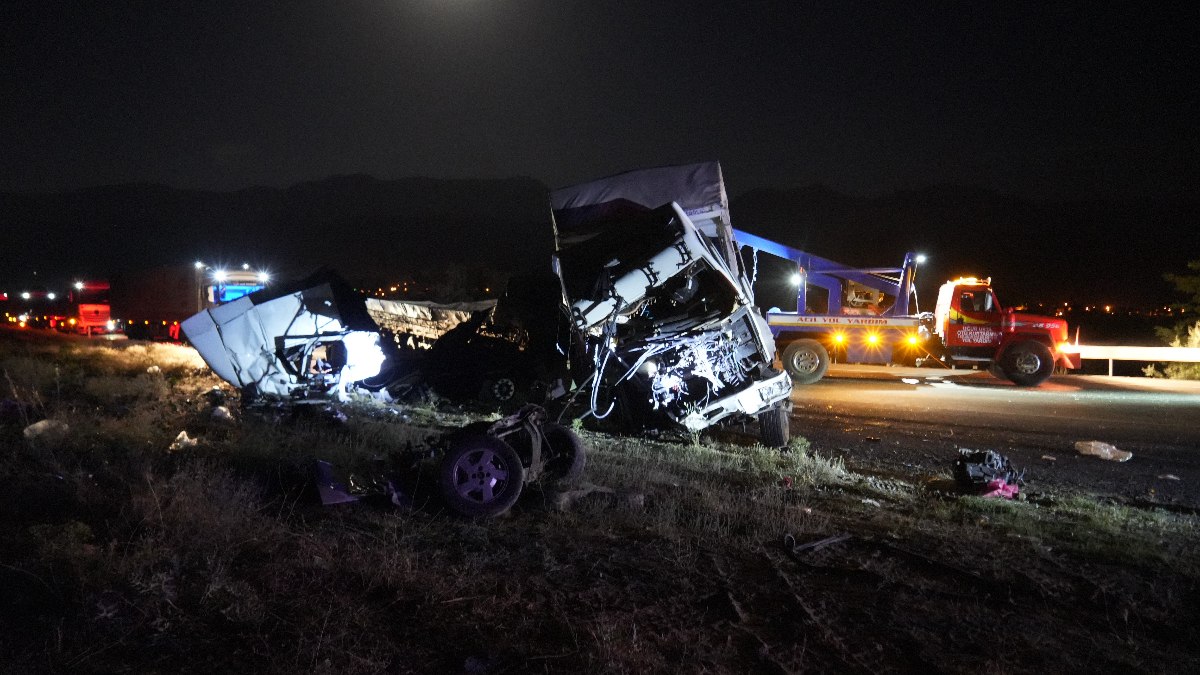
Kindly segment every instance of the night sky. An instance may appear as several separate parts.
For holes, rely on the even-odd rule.
[[[154,182],[181,188],[228,190],[256,185],[281,186],[336,174],[363,173],[386,179],[414,176],[495,178],[526,175],[554,187],[637,167],[720,159],[732,192],[818,183],[862,197],[941,183],[968,184],[1029,199],[1195,199],[1200,181],[1198,156],[1200,4],[1127,3],[1117,10],[1100,3],[617,2],[561,0],[391,0],[140,2],[8,1],[0,8],[3,150],[0,154],[0,190],[53,191],[130,182]]]

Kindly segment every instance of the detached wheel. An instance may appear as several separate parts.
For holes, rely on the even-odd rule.
[[[800,384],[811,384],[821,379],[827,372],[829,365],[829,356],[825,347],[818,341],[811,339],[802,339],[791,343],[784,349],[781,360],[786,370],[791,376],[794,382]]]
[[[1007,350],[1002,357],[1000,366],[1002,371],[1007,379],[1020,386],[1037,386],[1044,382],[1052,375],[1054,367],[1054,358],[1052,353],[1046,345],[1040,342],[1031,340],[1023,342],[1016,343]]]
[[[553,423],[546,423],[541,428],[548,448],[544,451],[549,454],[545,461],[545,471],[552,479],[568,482],[577,481],[582,475],[586,461],[585,450],[581,439],[571,430],[561,425]]]
[[[763,445],[767,447],[783,448],[787,446],[790,440],[790,421],[787,412],[781,407],[777,407],[759,414],[758,419],[760,430],[760,439]]]
[[[498,438],[484,435],[463,436],[454,441],[446,453],[439,468],[439,486],[446,505],[459,514],[473,518],[493,517],[506,511],[517,501],[523,486],[524,471],[520,458],[511,447]]]

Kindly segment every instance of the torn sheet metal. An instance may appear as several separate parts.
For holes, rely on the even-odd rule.
[[[362,299],[354,294],[335,274],[320,273],[300,282],[262,290],[226,304],[202,311],[181,323],[184,333],[211,368],[223,379],[251,394],[295,398],[310,393],[343,394],[347,384],[378,375],[385,360],[379,341],[378,329],[367,313]]]
[[[788,375],[773,368],[775,345],[765,320],[754,306],[751,285],[738,269],[728,230],[728,214],[718,165],[712,163],[632,172],[552,193],[557,251],[554,262],[574,329],[585,343],[591,372],[591,414],[603,419],[621,404],[622,412],[648,421],[668,420],[695,432],[736,415],[754,416],[787,403],[792,388]],[[688,211],[704,216],[713,234],[700,230]],[[672,199],[676,189],[690,208]]]

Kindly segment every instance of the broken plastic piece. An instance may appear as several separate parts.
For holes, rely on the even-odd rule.
[[[167,450],[174,452],[183,449],[195,447],[198,443],[198,439],[189,437],[188,433],[184,430],[179,433]]]
[[[1094,456],[1107,460],[1121,462],[1128,461],[1132,456],[1131,452],[1123,451],[1110,444],[1098,441],[1080,441],[1075,443],[1075,449],[1080,454]]]
[[[69,430],[69,426],[65,423],[57,420],[41,420],[26,427],[23,431],[23,435],[26,440],[32,442],[38,441],[49,443],[55,443],[61,441]]]

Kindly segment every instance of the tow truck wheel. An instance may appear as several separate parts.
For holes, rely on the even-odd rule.
[[[782,448],[787,446],[790,440],[790,421],[787,411],[782,407],[776,407],[759,414],[758,419],[760,430],[760,439],[763,445],[767,447]]]
[[[1001,360],[1001,368],[1006,377],[1011,381],[1020,386],[1037,386],[1044,382],[1052,375],[1054,367],[1054,356],[1047,345],[1037,341],[1030,340],[1015,344],[1006,351]]]
[[[486,435],[471,435],[457,438],[447,451],[439,467],[439,486],[446,505],[455,512],[471,518],[493,517],[507,511],[517,500],[523,487],[524,471],[519,455],[501,439]]]
[[[812,339],[802,339],[790,343],[783,352],[781,360],[785,368],[796,384],[811,384],[821,379],[827,372],[829,365],[829,356],[827,351],[821,343]]]
[[[571,430],[561,425],[553,423],[545,423],[542,427],[542,432],[549,447],[545,464],[545,472],[552,479],[567,482],[577,481],[582,475],[586,461],[584,446],[581,439]]]

